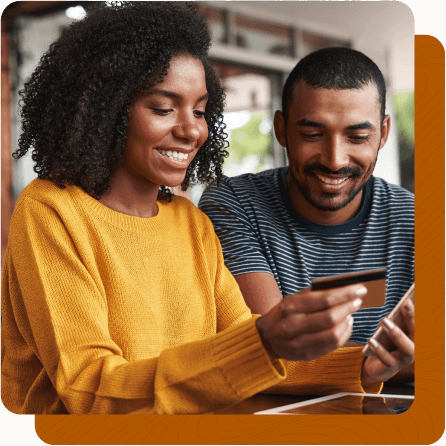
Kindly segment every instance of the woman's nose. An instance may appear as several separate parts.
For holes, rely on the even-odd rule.
[[[200,131],[198,126],[197,119],[194,115],[190,116],[187,114],[183,114],[179,118],[178,123],[174,126],[173,133],[175,137],[182,139],[186,139],[189,143],[193,143],[200,138]]]

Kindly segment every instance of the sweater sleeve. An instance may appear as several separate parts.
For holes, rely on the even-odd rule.
[[[361,377],[362,365],[365,358],[362,353],[363,347],[350,347],[348,348],[340,348],[328,354],[314,360],[294,362],[293,361],[281,360],[287,372],[287,376],[285,380],[264,391],[264,393],[272,393],[314,395],[326,395],[340,392],[369,393],[378,393],[382,390],[383,383],[363,385],[361,381]]]
[[[242,317],[244,321],[208,338],[164,349],[158,357],[129,361],[124,358],[121,349],[109,335],[107,298],[99,279],[89,272],[83,263],[82,254],[60,217],[53,208],[30,198],[24,198],[16,211],[11,227],[8,284],[9,295],[2,298],[10,299],[13,315],[6,316],[15,319],[19,331],[42,365],[68,412],[85,414],[142,413],[172,414],[177,413],[203,413],[228,406],[261,391],[283,379],[285,374],[282,364],[272,365],[262,345],[252,317]]]
[[[285,368],[287,375],[286,379],[263,392],[265,393],[276,393],[310,395],[325,395],[339,392],[370,393],[376,393],[380,391],[383,383],[363,386],[360,379],[364,358],[361,347],[341,348],[314,360],[297,362],[277,359],[274,363],[277,368],[280,364]],[[217,260],[215,275],[216,279],[215,286],[215,294],[217,305],[217,316],[219,328],[223,330],[245,319],[250,312],[243,299],[237,283],[225,266],[219,242],[213,231],[208,231],[207,244],[206,251],[213,254]]]

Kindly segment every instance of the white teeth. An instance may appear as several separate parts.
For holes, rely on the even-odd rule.
[[[315,173],[316,176],[323,182],[327,184],[336,185],[340,184],[346,181],[347,179],[347,177],[343,178],[331,178],[323,176],[318,175],[320,174]]]
[[[167,150],[167,151],[160,149],[157,150],[163,155],[177,161],[182,160],[184,160],[188,158],[188,154],[174,151]]]

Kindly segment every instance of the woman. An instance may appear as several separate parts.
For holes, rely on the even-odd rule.
[[[348,287],[348,292],[312,297],[311,301],[286,299],[286,305],[261,318],[252,317],[233,278],[225,267],[219,243],[209,220],[186,199],[173,196],[167,187],[221,179],[221,164],[226,153],[222,119],[223,93],[206,57],[211,41],[205,21],[186,4],[144,3],[117,7],[101,6],[65,31],[42,59],[23,92],[23,131],[16,154],[17,158],[32,149],[38,177],[20,196],[12,219],[2,283],[2,400],[8,409],[17,413],[204,413],[230,405],[277,384],[275,391],[306,393],[342,390],[379,391],[381,382],[412,358],[406,339],[397,334],[395,338],[402,339],[397,363],[384,365],[377,357],[363,361],[360,349],[339,350],[313,362],[284,363],[279,357],[295,360],[314,358],[301,355],[301,345],[319,345],[314,359],[344,344],[351,334],[351,314],[357,307],[363,287]],[[317,312],[308,316],[327,325],[301,337],[295,318],[307,312]]]

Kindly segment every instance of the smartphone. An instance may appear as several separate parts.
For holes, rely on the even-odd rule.
[[[336,276],[322,278],[313,280],[310,288],[314,291],[335,288],[353,284],[362,283],[367,289],[367,294],[362,297],[362,304],[360,308],[367,308],[381,306],[385,304],[386,290],[386,268],[382,268],[382,269],[370,270]]]
[[[406,324],[403,316],[401,312],[401,308],[409,298],[414,303],[414,283],[412,285],[395,307],[389,314],[387,317],[389,319],[397,325],[407,334],[408,332],[408,328]],[[381,344],[386,350],[391,351],[397,348],[390,339],[380,325],[375,333],[372,338]],[[372,356],[373,352],[372,351],[367,344],[363,350],[363,354],[366,356]]]

